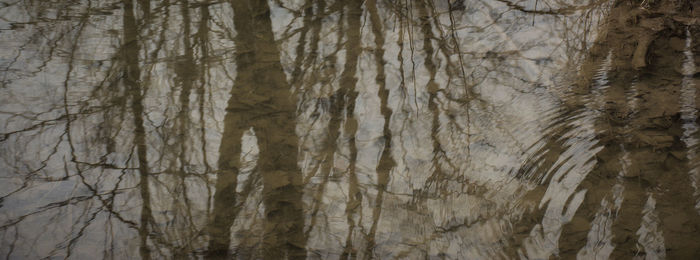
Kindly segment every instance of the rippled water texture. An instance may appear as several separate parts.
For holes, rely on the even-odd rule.
[[[157,0],[77,0],[73,1],[1,0],[0,11],[0,258],[143,259],[223,258],[244,259],[559,259],[700,259],[700,131],[698,119],[700,76],[700,2],[663,0],[522,0],[329,0]]]

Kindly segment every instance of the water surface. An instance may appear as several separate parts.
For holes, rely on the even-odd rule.
[[[700,5],[689,3],[617,1],[490,0],[342,1],[172,0],[76,1],[0,0],[0,256],[10,259],[68,258],[75,259],[181,259],[185,258],[238,259],[489,259],[606,258],[689,259],[700,257],[700,162],[698,116]]]

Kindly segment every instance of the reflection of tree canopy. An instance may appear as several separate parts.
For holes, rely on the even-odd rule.
[[[26,0],[2,5],[2,43],[10,47],[0,51],[2,82],[2,176],[4,180],[0,212],[1,250],[8,256],[36,257],[59,256],[122,258],[139,253],[142,258],[183,257],[304,258],[402,257],[416,255],[479,258],[586,254],[609,251],[612,244],[631,249],[640,244],[646,254],[659,253],[659,209],[674,213],[679,204],[662,204],[653,189],[679,183],[682,177],[636,189],[624,175],[609,172],[628,167],[610,161],[639,165],[643,159],[625,159],[654,150],[682,151],[682,144],[662,145],[665,135],[645,149],[630,148],[641,138],[624,134],[634,130],[611,124],[604,119],[614,90],[631,81],[646,82],[632,72],[610,72],[617,54],[596,45],[612,1],[434,1],[228,1],[148,0],[53,2]],[[633,115],[622,120],[667,120],[665,116],[648,114],[631,103],[616,104]],[[635,124],[662,132],[674,127],[649,126],[647,122]],[[676,200],[685,195],[657,193],[663,198]],[[611,228],[622,220],[638,224]],[[585,246],[566,242],[568,238],[589,243]],[[680,238],[667,237],[667,243],[679,243]],[[605,235],[593,237],[591,229]]]

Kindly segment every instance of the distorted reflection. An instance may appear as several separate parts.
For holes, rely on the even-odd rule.
[[[56,1],[18,0],[0,2],[0,144],[0,255],[9,259],[61,258],[224,259],[547,259],[553,257],[591,259],[692,259],[700,256],[700,167],[698,117],[700,3],[692,1],[463,0],[367,1],[317,0],[184,0]]]

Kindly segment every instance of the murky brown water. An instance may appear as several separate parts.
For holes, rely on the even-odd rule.
[[[67,258],[78,259],[192,258],[277,259],[544,259],[552,257],[590,259],[700,259],[700,132],[698,119],[700,75],[700,3],[691,1],[418,0],[412,1],[232,0],[80,1],[4,0],[0,4],[0,257],[11,259]]]

